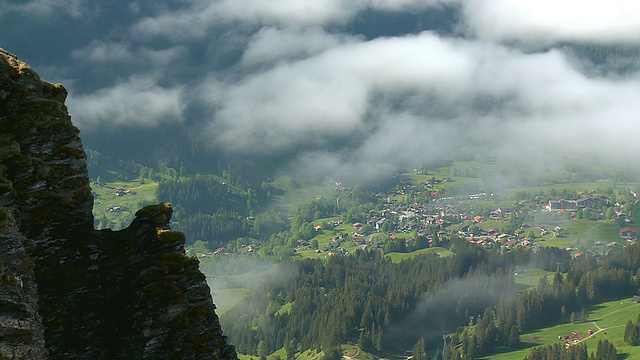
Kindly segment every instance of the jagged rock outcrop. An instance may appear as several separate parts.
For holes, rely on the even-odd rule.
[[[196,260],[184,256],[184,235],[169,230],[171,207],[166,203],[139,210],[130,228],[120,231],[94,231],[91,211],[93,203],[84,153],[78,131],[72,124],[64,104],[67,94],[62,85],[43,82],[35,72],[13,55],[0,48],[0,359],[236,359],[235,351],[222,334],[208,287]]]

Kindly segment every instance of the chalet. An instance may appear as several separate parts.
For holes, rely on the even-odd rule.
[[[550,211],[557,211],[561,210],[570,211],[576,211],[578,207],[576,201],[574,200],[567,200],[561,199],[563,200],[550,200],[548,206],[547,204],[547,209]]]
[[[509,240],[505,242],[504,246],[509,247],[513,246],[517,244],[516,240],[512,239]]]
[[[600,208],[604,205],[606,204],[606,199],[600,197],[594,196],[591,196],[587,197],[583,197],[575,201],[578,208]]]
[[[382,225],[387,222],[387,219],[385,218],[381,218],[381,219],[375,222],[375,228],[379,230],[380,228],[381,230]]]
[[[503,241],[507,241],[509,236],[508,234],[501,234],[497,236],[497,240],[502,242]]]
[[[629,227],[624,227],[626,228],[622,228],[619,233],[621,238],[628,239],[634,239],[638,237],[638,233],[637,230],[634,229]]]

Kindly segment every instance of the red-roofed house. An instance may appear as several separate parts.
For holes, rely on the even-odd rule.
[[[638,234],[637,230],[634,229],[629,227],[625,227],[620,230],[620,237],[627,239],[632,239],[637,238]]]

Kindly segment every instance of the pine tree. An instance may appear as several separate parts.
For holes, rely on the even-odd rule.
[[[561,315],[560,313],[561,321],[562,323],[566,323],[568,319],[567,318],[567,314],[565,305],[563,304],[561,308]]]
[[[417,341],[413,348],[412,355],[413,353],[413,359],[416,360],[429,360],[429,356],[426,352],[425,342],[423,337],[420,337]]]
[[[632,345],[632,333],[634,326],[633,322],[629,319],[626,324],[624,335],[624,340],[626,344]]]
[[[520,334],[516,325],[513,325],[510,330],[508,337],[508,346],[511,348],[515,348],[519,346],[520,344]]]

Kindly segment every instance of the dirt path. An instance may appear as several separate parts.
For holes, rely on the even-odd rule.
[[[356,352],[353,356],[349,356],[343,355],[342,358],[348,360],[352,360],[359,355],[360,351],[360,349],[358,345],[356,343]]]
[[[617,325],[606,328],[601,328],[595,321],[591,321],[592,324],[596,327],[597,331],[593,332],[592,335],[590,335],[584,338],[577,341],[576,343],[572,344],[572,346],[580,343],[588,339],[593,338],[594,338],[596,334],[600,333],[609,329],[614,328],[625,326],[626,325]],[[621,311],[626,310],[632,307],[638,305],[636,304],[632,304],[632,305],[613,311],[603,315],[599,318],[605,318],[611,315]]]
[[[593,335],[590,335],[584,338],[579,340],[572,344],[570,345],[572,346],[576,345],[584,341],[595,337],[595,335],[603,331],[607,330],[607,328],[603,328],[605,329],[598,327],[598,325],[594,322],[591,323],[593,324],[599,329],[591,334]]]

